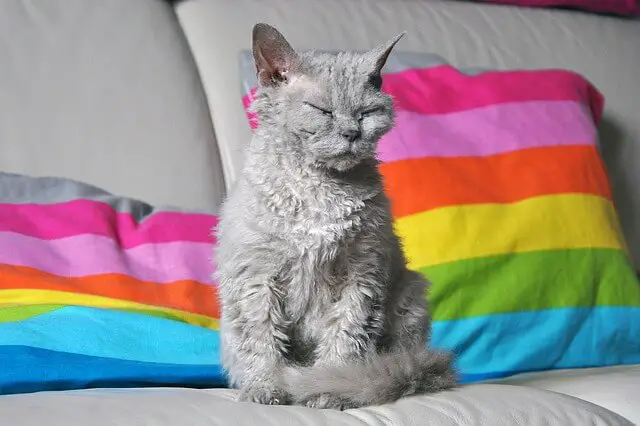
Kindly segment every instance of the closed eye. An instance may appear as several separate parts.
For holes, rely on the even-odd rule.
[[[381,111],[383,109],[380,107],[376,107],[361,111],[359,114],[359,119],[361,119],[369,115],[377,113]]]
[[[333,112],[324,108],[322,108],[318,106],[308,102],[305,102],[303,103],[321,112],[326,115],[333,115]]]

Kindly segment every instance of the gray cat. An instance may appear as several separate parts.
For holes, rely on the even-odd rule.
[[[244,171],[222,208],[215,255],[222,306],[221,332],[223,360],[231,385],[240,389],[240,400],[268,404],[302,404],[310,407],[343,409],[391,402],[405,395],[435,392],[453,387],[456,382],[451,355],[426,349],[430,323],[425,295],[429,285],[422,276],[407,269],[401,245],[393,231],[389,203],[385,195],[375,156],[377,142],[394,124],[393,100],[381,91],[381,70],[398,38],[365,54],[345,53],[334,55],[297,54],[277,30],[265,24],[257,24],[253,31],[253,53],[260,87],[253,107],[261,122],[248,146]]]

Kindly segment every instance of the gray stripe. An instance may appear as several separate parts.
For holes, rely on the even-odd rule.
[[[447,62],[439,55],[431,53],[392,52],[388,59],[384,68],[384,73],[396,73],[412,69],[425,69],[447,64]],[[257,86],[257,82],[255,68],[251,50],[243,50],[239,52],[239,69],[242,85],[242,94],[245,95],[253,88]],[[476,75],[489,70],[487,69],[469,67],[459,70],[466,75]],[[312,53],[323,54],[335,54],[339,51],[333,50],[317,50]],[[359,53],[363,52],[355,51]]]
[[[170,207],[155,207],[141,201],[129,198],[116,196],[95,186],[69,179],[52,177],[32,177],[10,173],[0,172],[0,203],[7,204],[49,204],[66,202],[76,200],[91,200],[107,204],[119,212],[131,214],[139,220],[159,212],[189,212],[189,210]]]

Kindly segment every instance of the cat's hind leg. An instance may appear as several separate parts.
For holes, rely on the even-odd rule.
[[[389,327],[386,339],[387,347],[383,349],[390,352],[405,351],[419,354],[419,367],[405,384],[407,394],[420,393],[430,393],[453,387],[457,381],[457,375],[453,367],[454,356],[450,353],[429,348],[430,332],[430,317],[428,308],[427,295],[429,282],[417,272],[407,270],[398,286],[394,290],[389,307]]]
[[[399,281],[395,283],[389,294],[387,309],[387,326],[385,336],[385,340],[390,349],[397,347],[411,348],[417,346],[426,345],[430,335],[430,316],[428,307],[427,294],[429,283],[423,276],[416,272],[410,270],[406,270]]]

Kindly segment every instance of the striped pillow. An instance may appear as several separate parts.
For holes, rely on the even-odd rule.
[[[382,89],[394,97],[397,114],[397,126],[381,140],[378,152],[387,192],[392,201],[396,228],[403,241],[411,268],[423,272],[432,282],[433,346],[453,350],[459,355],[458,364],[465,382],[505,376],[527,371],[640,363],[640,285],[631,267],[612,200],[608,178],[598,151],[596,124],[602,114],[603,100],[599,92],[578,74],[560,70],[486,72],[475,70],[460,72],[435,56],[395,53],[388,60]],[[241,59],[245,105],[249,106],[255,84],[249,51]],[[250,117],[252,125],[257,125],[256,117]]]
[[[0,394],[95,387],[160,386],[223,386],[225,381],[219,358],[218,320],[219,312],[215,288],[211,282],[211,229],[216,223],[216,216],[168,209],[154,208],[141,202],[113,196],[95,187],[65,179],[37,178],[0,173],[0,358],[5,366],[0,373]]]

